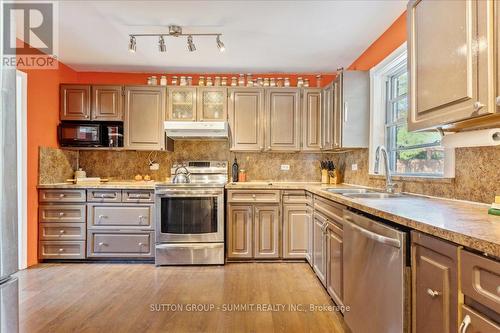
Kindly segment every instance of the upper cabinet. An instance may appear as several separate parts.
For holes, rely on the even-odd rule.
[[[319,151],[321,148],[321,102],[322,104],[321,95],[321,89],[307,88],[303,90],[302,109],[302,150],[307,151]]]
[[[463,1],[451,1],[411,0],[408,5],[408,35],[409,92],[410,111],[408,118],[409,130],[421,130],[441,127],[445,130],[456,130],[487,127],[500,123],[500,114],[496,99],[498,95],[498,36],[494,30],[498,31],[498,2],[473,0]],[[497,41],[493,39],[497,35]]]
[[[90,120],[91,89],[89,85],[60,85],[60,120]]]
[[[179,121],[225,121],[227,118],[227,88],[223,87],[168,87],[168,120]]]
[[[98,121],[123,121],[123,87],[118,85],[94,85],[92,88],[92,105],[91,109],[92,113],[91,118]]]
[[[321,97],[321,114],[320,121],[321,119],[320,141],[321,139],[320,145],[322,150],[329,150],[333,149],[334,122],[333,97],[334,93],[333,92],[333,83],[327,86],[322,90]]]
[[[92,120],[99,121],[123,121],[123,87],[118,85],[82,85],[64,84],[60,86],[60,120],[79,120],[88,121]]]
[[[125,89],[125,114],[124,129],[125,147],[130,149],[145,150],[165,150],[165,137],[163,125],[165,112],[166,96],[166,91],[164,87],[156,86],[127,86]]]
[[[294,88],[271,88],[266,90],[266,150],[271,151],[299,151],[301,142],[300,137],[300,89]]]
[[[262,151],[264,148],[264,90],[260,88],[231,88],[229,91],[229,110],[230,140],[231,150],[238,151]]]

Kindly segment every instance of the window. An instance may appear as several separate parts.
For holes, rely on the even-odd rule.
[[[445,155],[445,151],[441,146],[441,136],[437,131],[421,132],[408,132],[407,126],[408,106],[408,79],[406,45],[404,44],[371,70],[371,107],[370,172],[373,173],[376,146],[383,145],[387,148],[389,159],[389,166],[393,174],[408,176],[451,177],[450,171],[454,161],[453,154]],[[445,169],[445,156],[447,160]]]
[[[425,175],[442,175],[444,170],[444,152],[441,146],[441,136],[437,131],[425,132],[408,132],[407,127],[408,103],[408,78],[406,64],[405,62],[401,68],[397,68],[393,74],[387,77],[386,86],[386,145],[389,155],[391,171],[396,174]]]

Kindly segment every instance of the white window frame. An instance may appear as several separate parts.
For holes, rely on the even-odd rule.
[[[396,68],[400,67],[402,62],[407,62],[407,46],[405,42],[377,65],[370,70],[370,125],[369,148],[369,175],[374,175],[375,155],[376,148],[380,145],[386,145],[386,123],[387,107],[386,100],[387,96],[386,87],[386,80],[394,73]],[[454,149],[445,149],[444,154],[444,170],[443,174],[435,175],[423,174],[421,175],[417,174],[401,175],[402,177],[429,178],[453,178],[455,175],[455,158]],[[385,174],[384,168],[380,168],[379,174]]]

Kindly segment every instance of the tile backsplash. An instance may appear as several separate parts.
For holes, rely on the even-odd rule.
[[[248,181],[264,180],[283,181],[307,181],[320,182],[319,160],[331,159],[344,170],[344,182],[374,187],[384,187],[385,179],[368,175],[368,149],[361,149],[340,153],[246,153],[242,152],[234,153],[229,151],[229,143],[225,141],[175,141],[173,152],[126,151],[84,150],[79,152],[79,166],[84,169],[89,177],[96,176],[118,180],[132,180],[136,174],[149,175],[155,180],[163,181],[169,176],[171,167],[175,161],[198,160],[226,160],[231,165],[235,156],[238,160],[241,169],[246,169]],[[433,180],[396,180],[403,191],[442,197],[491,203],[495,194],[500,195],[499,167],[500,163],[500,147],[478,147],[456,149],[456,175],[455,179]],[[77,152],[50,148],[40,148],[40,183],[59,182],[71,177],[71,170],[76,168]],[[161,164],[158,171],[150,171],[148,162],[150,158]],[[352,163],[356,163],[358,167],[356,171],[351,170]],[[288,165],[290,170],[282,171],[281,165]]]

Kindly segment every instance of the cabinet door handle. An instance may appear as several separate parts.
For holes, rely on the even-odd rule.
[[[65,232],[66,231],[61,229],[59,232],[60,234],[64,234]]]
[[[64,212],[60,212],[59,215],[59,217],[61,217],[65,216],[65,213]]]
[[[102,242],[100,242],[99,241],[98,246],[102,246],[105,244]]]
[[[64,250],[63,248],[59,248],[58,251],[59,252],[61,253],[65,251]]]
[[[485,105],[478,101],[477,101],[473,104],[473,108],[475,112],[479,111],[481,108],[485,107]]]
[[[256,195],[254,194],[252,194],[252,198],[255,199],[256,199]]]
[[[466,333],[467,329],[471,323],[471,319],[469,315],[466,315],[463,319],[460,325],[459,329],[459,333]]]
[[[65,196],[66,195],[62,193],[58,196],[61,198],[64,198]]]
[[[435,297],[440,295],[440,292],[432,290],[433,289],[428,288],[426,292],[427,292],[427,294],[433,298],[435,298]]]

